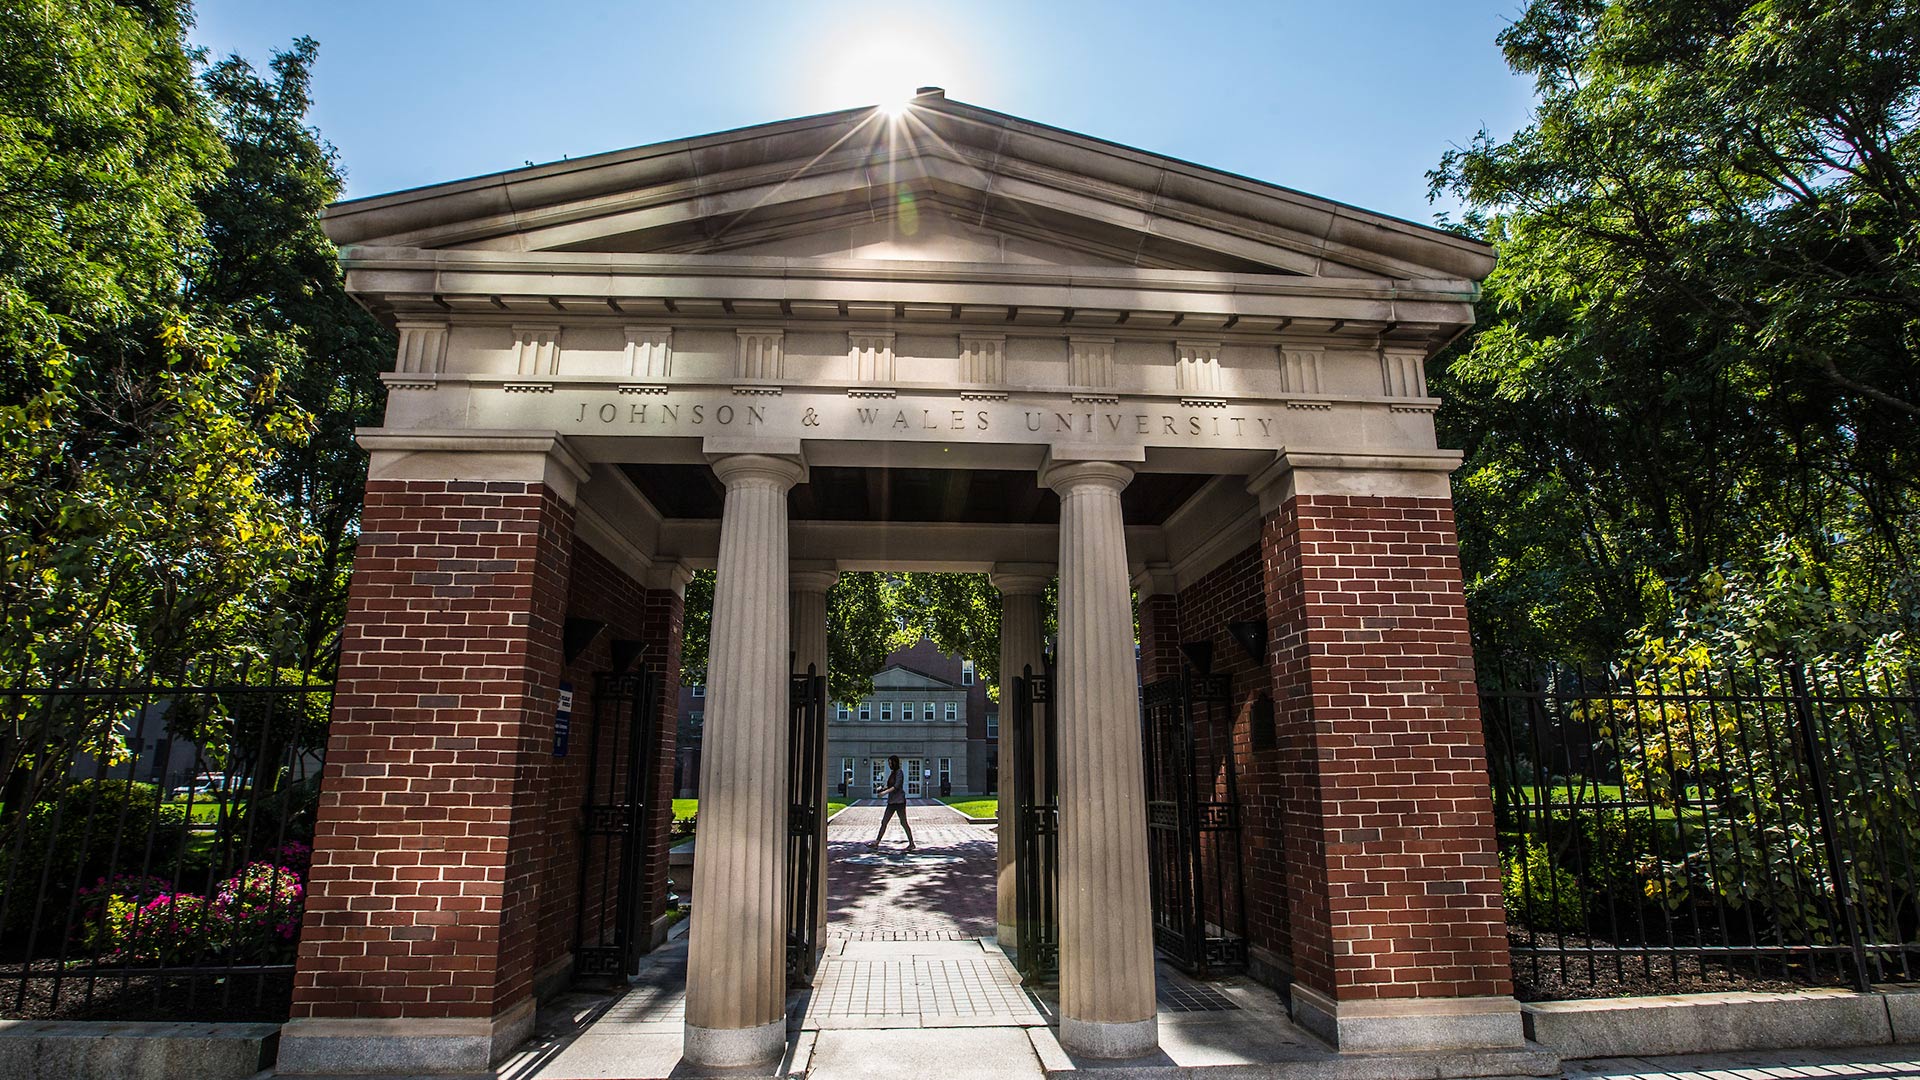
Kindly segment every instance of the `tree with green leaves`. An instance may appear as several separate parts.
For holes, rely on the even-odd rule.
[[[891,650],[913,643],[919,635],[909,630],[901,616],[898,581],[894,576],[871,572],[843,572],[827,596],[828,626],[828,697],[833,702],[854,702],[872,693],[872,676],[879,671]],[[684,632],[681,671],[682,684],[703,683],[707,678],[713,592],[716,577],[713,571],[699,571],[688,584],[684,600]]]
[[[1475,631],[1482,647],[1604,659],[1619,656],[1639,629],[1667,625],[1716,572],[1762,575],[1783,557],[1801,564],[1844,608],[1882,612],[1920,630],[1913,589],[1920,546],[1920,256],[1920,7],[1896,0],[1661,4],[1645,0],[1534,0],[1499,38],[1512,67],[1534,79],[1539,101],[1533,121],[1506,140],[1484,134],[1444,158],[1431,181],[1470,207],[1463,229],[1494,242],[1501,261],[1486,283],[1480,328],[1435,364],[1444,440],[1469,452],[1456,503]]]
[[[271,82],[231,59],[202,74],[185,38],[191,11],[186,3],[0,1],[0,254],[0,676],[12,684],[65,685],[243,677],[235,668],[329,675],[326,644],[338,627],[362,480],[351,431],[374,410],[383,332],[348,302],[318,215],[340,190],[332,152],[304,122],[311,41],[276,57]],[[122,756],[117,718],[15,701],[0,741],[0,802],[22,808],[82,750],[110,762]],[[207,744],[218,732],[199,728],[189,734]]]
[[[269,641],[276,632],[270,585],[311,553],[313,537],[262,480],[283,448],[306,438],[313,416],[281,396],[278,375],[242,364],[233,319],[196,302],[190,282],[209,252],[196,198],[219,180],[229,160],[184,46],[185,5],[47,4],[18,2],[0,11],[0,184],[0,490],[0,603],[0,666],[10,678],[60,680],[87,671],[133,677],[175,667],[234,640]]]
[[[354,441],[357,427],[377,425],[384,396],[378,373],[394,354],[394,336],[346,294],[335,247],[322,228],[321,215],[343,189],[336,151],[308,123],[310,74],[319,47],[304,36],[271,58],[272,79],[265,79],[237,55],[214,64],[202,77],[231,160],[218,181],[198,195],[208,239],[208,258],[190,283],[196,302],[225,310],[246,328],[237,345],[240,362],[252,372],[277,377],[280,394],[315,418],[309,437],[279,452],[263,477],[269,489],[296,513],[317,542],[312,556],[276,585],[294,635],[281,652],[288,667],[331,675],[334,645],[344,620],[346,594],[366,476],[366,458]]]
[[[998,697],[1000,595],[984,573],[843,573],[828,597],[830,666],[829,697],[834,702],[854,702],[872,693],[872,678],[894,649],[909,646],[926,636],[944,653],[973,659],[977,678],[986,684],[990,696]],[[686,591],[682,680],[688,684],[705,680],[714,575],[709,571],[697,574]],[[1044,636],[1053,634],[1054,590],[1051,584],[1042,603]]]

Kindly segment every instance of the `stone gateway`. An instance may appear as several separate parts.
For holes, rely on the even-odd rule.
[[[695,570],[715,569],[684,1055],[700,1067],[770,1062],[786,1045],[789,850],[789,814],[790,674],[827,665],[826,592],[843,570],[985,571],[1003,595],[1000,669],[1008,679],[1053,657],[1060,1041],[1090,1057],[1138,1057],[1157,1043],[1139,680],[1172,676],[1200,644],[1231,677],[1250,969],[1287,990],[1296,1021],[1344,1049],[1520,1046],[1448,481],[1460,454],[1437,447],[1423,363],[1467,327],[1492,252],[1470,239],[962,104],[927,90],[899,115],[862,108],[345,202],[328,213],[352,294],[400,335],[383,424],[360,434],[371,461],[290,1023],[279,1050],[281,1072],[411,1072],[486,1067],[530,1032],[535,1000],[661,934],[684,585]],[[583,901],[609,892],[581,839],[617,808],[586,800],[593,741],[625,726],[631,708],[640,772],[616,915]],[[1003,800],[999,924],[1009,943],[1018,917]],[[553,752],[561,688],[572,687],[568,755]],[[1058,640],[1044,640],[1040,597],[1058,579]]]

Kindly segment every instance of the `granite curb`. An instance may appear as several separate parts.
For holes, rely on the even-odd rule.
[[[258,1074],[274,1061],[281,1025],[268,1023],[134,1022],[0,1020],[0,1076],[13,1080],[166,1080],[189,1075],[199,1080],[239,1080]]]
[[[1859,992],[1831,988],[1770,994],[1738,992],[1525,1003],[1521,1011],[1527,1039],[1571,1059],[1687,1054],[1755,1050],[1846,1047],[1894,1044],[1920,1040],[1920,987]]]

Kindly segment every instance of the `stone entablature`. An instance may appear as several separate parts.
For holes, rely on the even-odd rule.
[[[776,328],[677,323],[645,327],[605,319],[536,327],[456,317],[449,329],[409,330],[391,386],[387,430],[553,431],[569,436],[701,437],[739,434],[813,440],[949,441],[962,432],[971,440],[1019,444],[1244,449],[1296,446],[1426,450],[1435,444],[1419,351],[1245,339],[1194,343],[1166,333],[1091,337],[1017,328],[890,331],[828,329],[795,321]]]
[[[1297,394],[1346,396],[1362,399],[1424,397],[1423,351],[1356,343],[1325,334],[1317,344],[1297,335],[1247,334],[1225,341],[1194,343],[1164,331],[1089,336],[1013,326],[996,327],[915,325],[887,331],[800,322],[754,327],[703,322],[637,326],[609,318],[532,326],[468,315],[448,321],[406,321],[395,371],[411,382],[425,376],[521,379],[540,376],[556,382],[617,383],[640,379],[671,385],[730,384],[741,379],[807,384],[1019,389],[1179,397],[1280,398]]]

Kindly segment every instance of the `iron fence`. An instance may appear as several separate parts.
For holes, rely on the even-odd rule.
[[[1517,663],[1482,666],[1481,697],[1517,993],[1525,999],[1826,985],[1866,988],[1874,982],[1912,979],[1920,966],[1920,867],[1920,692],[1912,670],[1812,668],[1782,662],[1734,672],[1678,663],[1637,672]]]
[[[0,1015],[9,1018],[286,1019],[289,1002],[332,687],[283,670],[228,668],[225,681],[196,677],[169,683],[0,687],[0,927]]]

